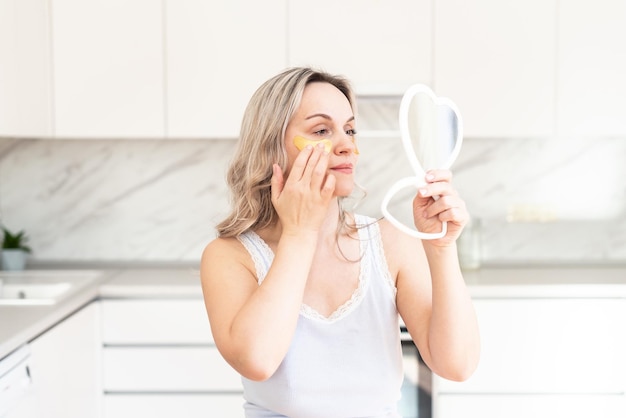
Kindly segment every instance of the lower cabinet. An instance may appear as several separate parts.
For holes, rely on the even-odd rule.
[[[561,418],[587,418],[591,417],[606,418],[624,418],[624,396],[612,395],[576,395],[572,394],[520,395],[499,395],[442,395],[438,402],[437,417],[471,418]]]
[[[100,365],[99,304],[95,301],[62,321],[49,330],[30,342],[31,358],[29,368],[33,386],[27,395],[10,414],[9,418],[98,418],[101,408]]]
[[[154,418],[175,416],[196,417],[217,416],[225,418],[243,416],[243,402],[241,378],[222,358],[213,342],[203,300],[199,299],[124,299],[124,300],[102,300],[103,340],[103,383],[104,395],[103,418],[118,418],[148,416]]]
[[[128,418],[146,417],[157,418],[166,417],[205,418],[209,417],[240,418],[244,415],[241,394],[169,394],[137,394],[130,396],[123,394],[110,394],[105,397],[104,411],[107,417]]]
[[[626,314],[626,300],[618,298],[521,298],[481,299],[475,298],[474,302],[480,326],[482,350],[480,364],[472,377],[464,382],[453,382],[434,376],[433,385],[433,418],[493,418],[505,416],[509,418],[525,417],[542,418],[580,418],[592,416],[607,418],[626,416],[626,362],[623,354],[626,350],[626,329],[622,326]]]

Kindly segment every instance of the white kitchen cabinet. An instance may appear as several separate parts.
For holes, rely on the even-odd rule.
[[[475,411],[480,418],[502,416],[502,411],[507,411],[507,416],[570,417],[601,416],[606,417],[626,415],[626,363],[623,354],[626,350],[626,333],[621,322],[626,316],[626,303],[624,299],[578,298],[564,298],[526,299],[503,298],[499,299],[475,299],[474,304],[479,322],[482,349],[480,363],[473,376],[464,382],[453,382],[434,376],[433,385],[433,410],[435,418],[451,418],[460,416],[458,411]],[[549,411],[558,411],[560,415],[551,415]],[[596,405],[592,414],[585,413]],[[607,414],[598,413],[605,407]]]
[[[556,26],[557,0],[510,1],[490,0],[439,0],[435,2],[434,69],[434,91],[439,95],[451,98],[459,107],[464,119],[464,134],[468,137],[545,137],[555,134],[556,72]]]
[[[309,65],[347,76],[353,83],[358,94],[402,94],[407,87],[417,82],[431,84],[432,30],[432,2],[428,0],[395,0],[391,1],[359,0],[346,0],[342,1],[320,0],[313,5],[307,2],[290,2],[288,9],[288,53],[289,65]]]
[[[0,0],[0,136],[21,137],[44,137],[52,134],[52,118],[51,73],[49,35],[48,0]]]
[[[566,136],[626,136],[626,46],[625,41],[626,37],[626,3],[622,0],[600,0],[595,2],[583,1],[564,1],[559,4],[558,45],[558,114],[559,134]]]
[[[557,394],[548,396],[542,395],[453,395],[443,395],[435,416],[439,418],[538,418],[587,418],[591,417],[614,418],[624,418],[624,403],[623,396],[609,395],[565,395]]]
[[[100,354],[101,346],[99,328],[99,304],[94,302],[61,322],[31,342],[31,351],[30,370],[32,381],[32,389],[25,399],[19,403],[15,411],[11,412],[10,418],[71,418],[100,417],[101,397],[100,375],[101,365]]]
[[[173,343],[183,343],[191,345],[211,345],[213,341],[204,304],[201,300],[187,299],[130,299],[118,300],[108,299],[103,302],[103,321],[102,325],[103,339],[108,345],[126,345],[130,344],[139,345],[145,344],[154,345],[165,345]]]
[[[110,392],[198,392],[241,392],[241,378],[225,361],[215,347],[206,346],[196,347],[184,346],[121,347],[107,346],[103,352],[104,372],[103,379],[105,391]]]
[[[160,1],[146,0],[55,0],[51,2],[52,23],[55,133],[56,137],[103,138],[163,137],[164,133],[164,106],[163,7]]]
[[[178,394],[140,394],[131,396],[110,394],[106,396],[104,408],[107,417],[128,418],[146,417],[157,418],[170,418],[174,417],[195,418],[205,418],[209,417],[224,418],[243,418],[243,401],[240,394],[218,394],[212,395],[194,394],[190,395]]]
[[[201,0],[166,0],[166,42],[167,136],[175,138],[182,137],[207,137],[230,138],[238,137],[242,118],[245,108],[254,91],[265,81],[286,67],[286,0],[253,1],[249,0],[240,0],[224,2],[213,2]]]
[[[147,414],[153,417],[171,417],[175,411],[191,417],[200,416],[241,417],[243,413],[243,403],[241,378],[222,358],[213,342],[203,300],[199,299],[127,299],[102,301],[103,363],[104,418],[122,418]]]

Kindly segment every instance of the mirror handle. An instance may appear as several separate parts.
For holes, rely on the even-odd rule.
[[[388,206],[393,196],[403,189],[409,186],[413,186],[417,189],[425,183],[417,177],[408,177],[397,181],[389,190],[382,201],[381,208],[383,216],[397,228],[406,233],[414,237],[427,240],[434,239],[438,239],[444,237],[447,233],[447,222],[442,222],[442,228],[441,232],[433,233],[425,233],[408,227],[395,218],[388,210]],[[436,199],[439,197],[433,197]]]

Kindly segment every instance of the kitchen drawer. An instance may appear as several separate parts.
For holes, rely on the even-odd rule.
[[[454,382],[434,377],[435,390],[439,393],[622,393],[626,388],[626,369],[624,359],[626,332],[622,324],[626,314],[626,301],[619,299],[478,299],[473,302],[478,316],[481,338],[482,351],[479,365],[473,376],[465,382]]]
[[[213,343],[208,319],[203,299],[174,299],[166,300],[144,299],[134,299],[130,300],[102,300],[103,336],[103,344],[188,344]]]
[[[139,417],[162,418],[180,417],[189,418],[206,418],[210,417],[223,418],[240,418],[244,416],[243,407],[244,400],[241,394],[222,394],[208,395],[204,394],[198,395],[167,395],[160,394],[156,395],[105,395],[104,402],[103,418],[135,418]]]
[[[434,400],[433,411],[433,418],[528,418],[587,418],[591,417],[612,418],[624,418],[626,413],[624,396],[609,395],[474,395],[441,395]]]
[[[103,379],[105,392],[124,392],[128,391],[155,392],[238,391],[242,391],[241,376],[227,364],[215,347],[106,347],[103,351]]]

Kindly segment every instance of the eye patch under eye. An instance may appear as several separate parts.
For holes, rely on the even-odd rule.
[[[300,150],[302,150],[308,145],[316,146],[319,142],[324,144],[324,148],[326,152],[330,152],[332,148],[332,143],[329,139],[313,140],[309,140],[305,138],[300,136],[296,136],[293,142],[296,147]]]

